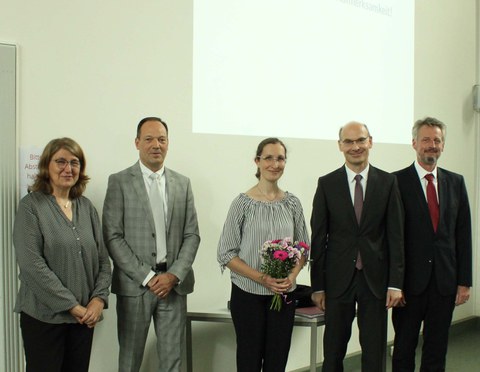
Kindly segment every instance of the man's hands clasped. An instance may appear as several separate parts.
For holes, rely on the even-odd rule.
[[[165,273],[157,274],[148,282],[148,287],[151,292],[155,294],[158,298],[164,299],[168,296],[171,290],[178,284],[179,280],[176,276],[168,272]]]

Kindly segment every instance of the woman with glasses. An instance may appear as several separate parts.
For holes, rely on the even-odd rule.
[[[235,329],[237,344],[237,355],[236,360],[238,372],[280,372],[285,370],[289,351],[294,320],[295,304],[290,293],[295,287],[296,278],[307,259],[303,257],[286,278],[275,279],[261,271],[262,262],[260,250],[265,241],[289,237],[296,241],[302,241],[308,244],[309,240],[301,203],[297,197],[279,187],[278,182],[283,174],[286,164],[286,147],[278,138],[268,138],[259,143],[254,161],[257,167],[256,175],[258,182],[252,188],[236,197],[231,205],[218,246],[217,258],[223,271],[227,266],[231,272],[232,287],[230,304],[231,314]],[[285,295],[280,311],[270,309],[272,300],[274,294]]]
[[[20,273],[20,287],[16,302],[15,311],[20,313],[20,323],[25,351],[27,372],[47,371],[84,372],[88,370],[94,327],[101,320],[103,309],[107,307],[111,274],[109,257],[103,243],[99,218],[94,206],[86,197],[82,196],[89,178],[85,173],[86,161],[82,150],[76,142],[69,138],[59,138],[49,142],[40,157],[37,176],[27,195],[20,201],[14,225],[13,240]]]

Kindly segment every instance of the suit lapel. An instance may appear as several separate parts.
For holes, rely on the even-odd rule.
[[[342,166],[339,170],[338,177],[339,175],[338,187],[339,197],[340,195],[339,201],[345,201],[345,208],[342,210],[348,211],[349,218],[351,219],[351,223],[358,226],[358,223],[356,217],[351,195],[349,181],[345,167],[346,166]],[[362,217],[363,215],[363,209],[362,211]]]
[[[447,178],[445,174],[441,169],[437,167],[437,182],[438,194],[440,214],[439,215],[439,221],[438,225],[437,230],[439,229],[446,212],[446,203],[442,203],[442,201],[447,200],[448,189],[448,185]]]
[[[174,206],[176,190],[176,180],[174,176],[171,171],[167,168],[165,168],[166,189],[168,210],[167,213],[167,222],[166,229],[168,234],[171,225]]]
[[[368,216],[369,209],[373,207],[372,200],[375,199],[374,195],[378,194],[378,174],[377,169],[370,165],[367,182],[364,201],[362,212],[361,220],[361,224],[363,224]]]
[[[418,217],[424,220],[424,221],[428,221],[428,226],[430,226],[433,232],[433,226],[431,220],[430,213],[428,207],[428,203],[426,199],[425,193],[423,189],[419,175],[415,167],[414,162],[408,169],[408,176],[410,179],[408,183],[412,188],[412,194],[416,199],[418,204],[421,208],[421,213],[422,215]]]
[[[145,183],[141,169],[139,163],[134,164],[131,169],[132,183],[133,189],[137,196],[139,203],[142,207],[147,217],[147,219],[153,230],[155,229],[154,221],[147,190],[146,189]]]

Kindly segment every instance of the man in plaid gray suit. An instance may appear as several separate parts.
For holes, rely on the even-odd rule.
[[[110,176],[103,211],[104,240],[114,264],[112,284],[112,291],[117,297],[117,323],[119,346],[119,372],[138,372],[142,362],[147,335],[152,317],[157,337],[157,351],[160,363],[158,371],[180,371],[181,354],[186,316],[186,295],[193,291],[194,281],[192,266],[200,241],[196,212],[189,178],[163,166],[168,149],[168,126],[158,117],[147,117],[138,124],[135,142],[141,159],[131,167]]]

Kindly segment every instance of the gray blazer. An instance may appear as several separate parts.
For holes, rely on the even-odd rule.
[[[141,284],[156,262],[156,249],[154,220],[140,166],[138,162],[132,166],[120,172],[110,176],[103,211],[103,228],[104,240],[114,264],[112,283],[112,292],[123,296],[138,296],[148,289]],[[194,275],[192,267],[200,241],[196,212],[189,178],[165,167],[166,184],[168,199],[167,236],[167,259],[168,271],[178,277],[181,282],[174,288],[178,294],[185,295],[193,291],[194,283]]]

